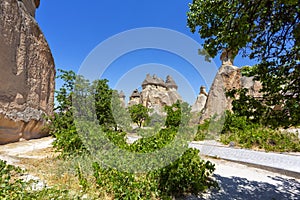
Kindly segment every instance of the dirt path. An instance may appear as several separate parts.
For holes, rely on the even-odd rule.
[[[21,159],[41,159],[45,158],[50,155],[46,154],[46,150],[52,148],[53,137],[46,137],[45,138],[32,140],[28,141],[23,141],[4,145],[0,145],[0,159],[7,161],[8,164],[11,164],[19,166],[19,163]]]

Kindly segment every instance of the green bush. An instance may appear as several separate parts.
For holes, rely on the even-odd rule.
[[[200,159],[198,150],[193,149],[189,149],[179,158],[167,166],[161,169],[142,174],[135,174],[127,172],[123,172],[112,168],[106,168],[102,167],[97,163],[93,163],[94,175],[97,185],[113,196],[116,199],[149,199],[153,198],[170,199],[175,196],[181,196],[187,194],[197,194],[204,191],[209,188],[214,187],[218,187],[217,183],[210,177],[215,169],[213,164],[208,161],[204,161]]]
[[[197,141],[201,141],[207,139],[211,140],[214,139],[218,139],[220,134],[224,128],[225,115],[217,118],[217,115],[215,115],[210,118],[205,120],[204,121],[203,123],[198,125],[197,133],[196,134],[194,140]]]
[[[293,151],[295,152],[300,151],[300,141],[297,135],[292,133],[283,132],[278,130],[273,130],[257,123],[250,122],[246,117],[237,116],[228,112],[226,117],[224,126],[221,137],[221,142],[228,145],[232,141],[236,143],[239,146],[247,148],[256,148],[263,149],[267,151],[273,151],[286,152]]]
[[[114,199],[134,200],[145,199],[150,199],[158,196],[158,191],[156,191],[157,186],[154,180],[151,176],[147,175],[136,175],[132,173],[126,172],[122,172],[112,168],[107,168],[101,167],[98,163],[94,163],[93,166],[94,172],[94,176],[96,180],[96,184],[102,189],[104,189],[106,192],[114,197]]]
[[[50,128],[52,133],[56,138],[54,143],[54,147],[61,151],[64,158],[74,158],[75,161],[77,156],[88,157],[87,161],[94,161],[92,165],[97,186],[116,199],[146,199],[161,198],[166,199],[186,193],[198,193],[205,190],[211,186],[215,186],[215,182],[211,180],[210,176],[214,170],[214,165],[209,162],[202,161],[199,156],[197,150],[188,149],[187,141],[193,136],[193,129],[187,127],[190,117],[190,105],[178,102],[172,106],[166,108],[168,116],[166,122],[167,128],[155,132],[150,136],[136,141],[130,145],[126,143],[126,133],[121,131],[116,123],[111,120],[111,105],[107,100],[113,93],[108,92],[107,81],[99,81],[94,83],[90,91],[85,87],[90,88],[90,84],[82,78],[78,77],[76,82],[78,91],[73,92],[74,86],[75,73],[62,71],[63,75],[58,76],[66,82],[58,92],[57,96],[59,100],[58,111],[55,115]],[[136,118],[135,122],[140,126],[148,117],[148,110],[138,105],[129,109],[132,117]],[[84,174],[85,168],[78,164],[74,169],[77,175],[79,183],[83,191],[88,191],[90,186]],[[86,110],[84,107],[94,106],[89,103],[93,96],[89,95],[94,93],[96,110]],[[157,156],[155,155],[145,159],[133,155],[158,152],[160,150]],[[76,110],[71,109],[73,96],[76,95]],[[161,164],[164,166],[164,161],[167,166],[159,169],[154,168]],[[129,163],[135,168],[133,169],[123,164]],[[73,114],[80,117],[75,122]],[[119,156],[124,154],[128,155],[121,159]],[[101,158],[99,162],[95,162],[95,158]],[[97,124],[96,118],[101,122]]]
[[[172,127],[187,126],[191,118],[191,112],[190,114],[191,109],[190,105],[187,103],[178,101],[171,106],[165,106],[165,111],[167,112],[167,116],[165,124],[166,127]]]
[[[200,159],[199,154],[199,150],[193,149],[189,149],[179,158],[169,165],[159,170],[159,176],[158,181],[159,185],[159,189],[163,195],[172,196],[180,196],[184,194],[193,194],[197,195],[198,193],[206,190],[211,187],[217,187],[217,183],[210,177],[215,170],[215,166],[211,162],[207,161],[206,162]]]

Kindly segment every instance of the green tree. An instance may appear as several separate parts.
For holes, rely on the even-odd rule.
[[[262,92],[264,93],[264,103],[269,107],[277,105],[284,105],[280,112],[274,112],[268,109],[263,116],[270,119],[275,114],[279,116],[281,122],[288,124],[299,124],[300,114],[299,104],[300,96],[300,6],[299,1],[295,0],[229,0],[206,1],[204,0],[193,0],[193,3],[189,5],[190,10],[187,14],[188,18],[187,22],[192,32],[198,31],[201,38],[204,39],[204,48],[210,56],[214,57],[224,49],[226,49],[236,54],[240,51],[243,56],[249,56],[249,58],[258,61],[254,71],[255,79],[261,81],[263,86]]]
[[[50,130],[50,134],[51,134],[57,139],[53,143],[54,147],[61,151],[63,156],[67,156],[71,154],[82,153],[85,149],[85,148],[76,130],[76,127],[74,121],[72,105],[72,98],[74,94],[74,90],[76,75],[73,71],[67,71],[58,69],[59,74],[60,73],[57,77],[64,81],[62,86],[57,92],[56,90],[56,95],[57,105],[54,110],[55,111],[54,116],[51,120]]]
[[[149,109],[141,104],[135,104],[137,105],[133,105],[128,108],[131,118],[133,122],[137,123],[138,126],[141,127],[143,122],[144,122],[150,119],[149,115]]]
[[[188,125],[189,122],[191,117],[191,112],[190,114],[191,108],[189,104],[185,102],[181,103],[182,102],[178,101],[171,106],[165,106],[165,111],[167,112],[167,116],[166,121],[165,123],[166,127],[175,127],[184,126]]]
[[[112,99],[113,91],[108,85],[108,80],[106,79],[101,79],[103,80],[98,80],[94,81],[92,87],[93,87],[93,91],[95,106],[96,115],[99,122],[99,125],[103,125],[104,127],[117,129],[117,125],[114,119],[114,117],[112,113]]]
[[[124,131],[129,130],[131,120],[130,115],[124,106],[123,106],[121,101],[119,97],[118,91],[114,90],[113,89],[112,96],[111,104],[112,112],[113,116],[118,130],[122,130]]]

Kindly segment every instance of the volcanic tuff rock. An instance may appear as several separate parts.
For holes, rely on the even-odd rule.
[[[200,92],[196,100],[196,101],[192,107],[191,113],[192,112],[197,113],[195,112],[200,112],[204,109],[207,99],[208,94],[207,94],[205,86],[201,86],[200,88]]]
[[[22,138],[27,139],[43,137],[48,132],[42,128],[45,123],[43,119],[43,115],[52,115],[54,99],[54,82],[55,74],[54,61],[48,45],[43,34],[34,18],[36,9],[39,5],[39,0],[1,0],[0,3],[0,92],[0,144],[18,141]]]
[[[232,53],[225,50],[221,56],[222,65],[216,75],[212,85],[209,92],[206,105],[205,105],[203,114],[201,117],[200,122],[211,117],[216,114],[221,115],[227,110],[232,110],[232,99],[226,96],[226,91],[234,89],[247,88],[249,89],[249,95],[259,98],[263,95],[259,92],[261,88],[261,83],[253,80],[253,77],[244,77],[241,73],[240,68],[233,66],[233,58]]]
[[[169,105],[169,106],[173,104],[178,100],[182,101],[181,97],[177,91],[178,87],[177,85],[171,76],[167,76],[166,81],[160,78],[155,75],[152,76],[148,73],[145,79],[142,84],[142,88],[143,88],[141,92],[138,92],[138,90],[135,90],[132,94],[129,101],[128,106],[140,103],[149,108],[155,109],[154,110],[154,112],[161,113],[165,105]]]

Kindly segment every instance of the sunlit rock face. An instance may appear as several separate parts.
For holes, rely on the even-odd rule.
[[[55,72],[54,61],[49,47],[46,40],[35,19],[35,11],[39,4],[39,0],[1,0],[0,3],[0,93],[0,144],[18,141],[22,138],[27,139],[38,138],[47,135],[47,131],[44,127],[45,121],[44,116],[52,115],[54,100],[54,84]]]
[[[142,104],[147,107],[154,110],[152,111],[158,113],[164,112],[163,111],[163,109],[165,105],[169,106],[175,103],[177,100],[182,101],[181,97],[177,91],[178,87],[174,80],[171,76],[167,76],[165,81],[155,75],[152,76],[148,73],[145,79],[142,84],[142,91],[138,93],[138,90],[135,90],[132,94],[129,101],[128,106],[130,106],[134,104]]]
[[[200,92],[194,104],[193,104],[191,112],[193,113],[197,113],[202,111],[204,108],[206,104],[207,100],[207,98],[208,94],[207,94],[205,86],[201,86],[200,88]]]
[[[259,92],[262,87],[260,82],[253,80],[253,77],[244,77],[241,73],[241,69],[233,65],[233,54],[229,51],[225,50],[221,56],[222,65],[216,75],[208,94],[206,103],[203,112],[199,122],[203,122],[203,120],[207,119],[214,115],[221,115],[227,110],[232,110],[232,99],[226,96],[226,91],[229,91],[233,89],[247,88],[249,92],[248,94],[252,96],[257,98],[261,98],[262,94]]]

